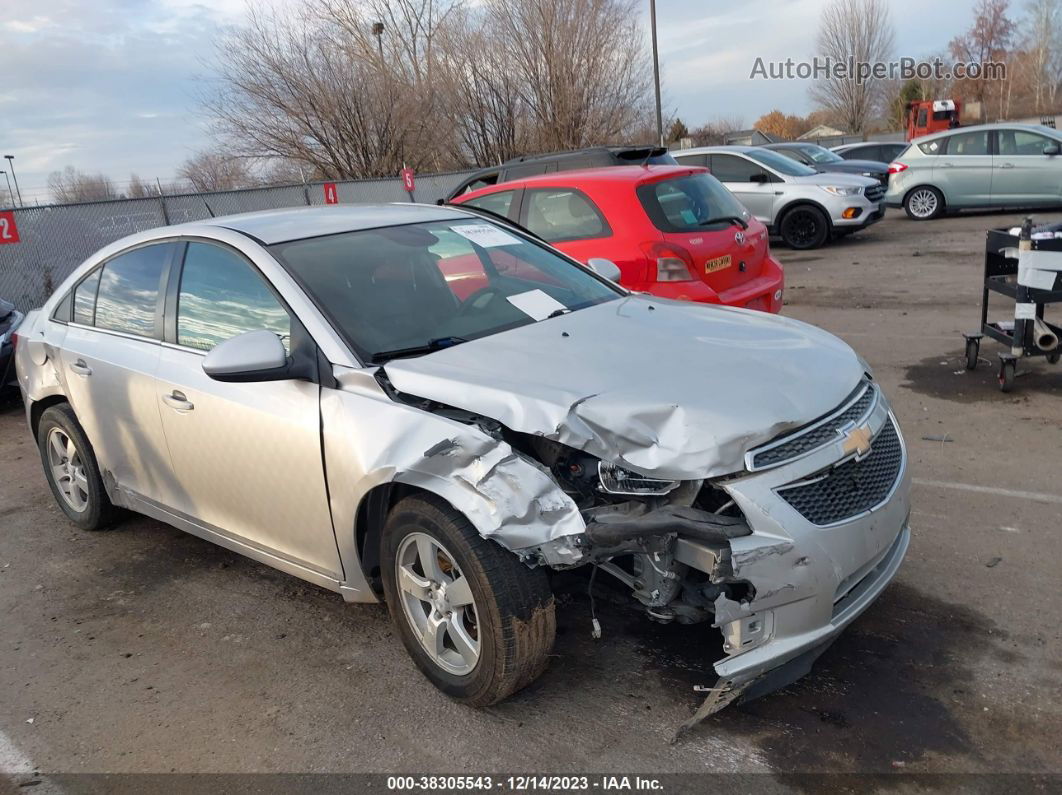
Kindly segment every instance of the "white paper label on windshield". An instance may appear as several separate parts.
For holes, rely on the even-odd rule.
[[[522,243],[520,239],[495,226],[487,224],[466,224],[458,226],[450,226],[451,230],[459,234],[475,244],[485,248],[517,244]]]
[[[565,306],[538,288],[530,291],[510,296],[506,298],[512,305],[536,321],[544,320],[558,310],[566,310]]]

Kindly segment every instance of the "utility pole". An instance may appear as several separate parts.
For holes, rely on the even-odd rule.
[[[15,195],[12,190],[10,177],[8,175],[6,171],[0,171],[5,177],[7,182],[7,189],[10,199],[11,203],[11,207],[15,207]]]
[[[6,155],[3,157],[9,161],[9,169],[11,176],[14,181],[16,193],[17,193],[19,206],[24,206],[16,175],[13,166],[14,155]]]
[[[661,97],[657,37],[656,12],[656,5],[655,0],[650,0],[651,29],[655,95],[656,124],[659,144],[661,146],[665,145],[662,123]]]

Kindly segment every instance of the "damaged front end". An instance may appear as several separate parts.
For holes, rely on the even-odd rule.
[[[543,475],[532,504],[555,503],[565,528],[525,544],[532,534],[520,532],[522,517],[494,516],[505,525],[490,535],[529,564],[562,569],[591,564],[625,584],[652,621],[709,625],[720,633],[724,656],[712,662],[716,676],[701,689],[707,698],[683,730],[740,698],[749,699],[785,686],[807,673],[814,661],[848,623],[872,603],[896,573],[908,545],[909,487],[905,450],[895,419],[877,385],[865,377],[832,412],[745,450],[740,467],[723,476],[668,478],[613,461],[608,461],[542,433],[526,433],[468,410],[399,392],[382,373],[377,377],[393,399],[476,428],[496,442],[496,450],[469,451],[448,441],[425,451],[425,461],[460,480],[470,471],[468,460],[486,456],[491,474],[512,467],[506,488],[521,494]],[[482,490],[487,477],[466,485]]]

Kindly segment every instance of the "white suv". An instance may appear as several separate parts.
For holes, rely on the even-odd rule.
[[[680,164],[704,166],[734,194],[751,213],[793,249],[817,248],[831,239],[866,227],[880,220],[885,212],[884,197],[885,187],[872,178],[836,173],[822,173],[771,150],[749,146],[712,146],[672,152]]]

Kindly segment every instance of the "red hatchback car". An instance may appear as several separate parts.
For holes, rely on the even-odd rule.
[[[497,184],[461,195],[451,202],[482,208],[515,221],[582,263],[595,256],[610,259],[620,268],[622,286],[662,297],[779,312],[782,305],[783,266],[770,254],[767,231],[705,168],[660,165],[656,166],[624,166],[553,173]]]

